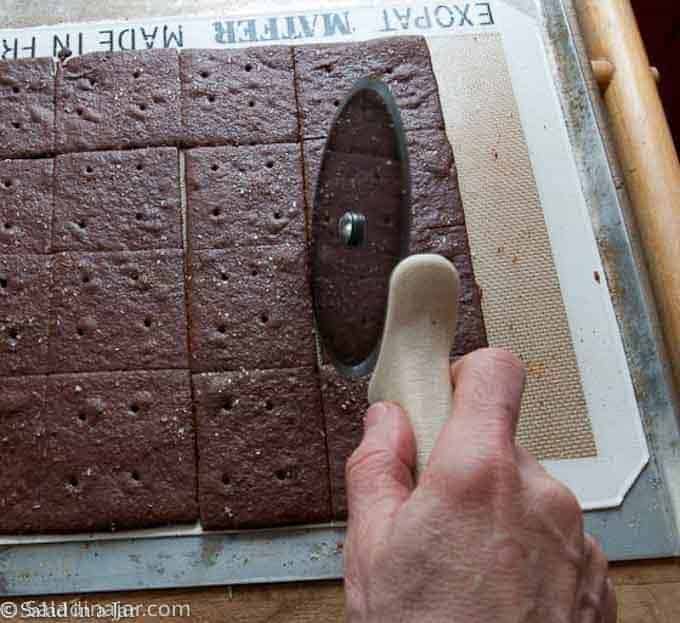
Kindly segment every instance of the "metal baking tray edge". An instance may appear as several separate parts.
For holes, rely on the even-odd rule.
[[[680,553],[680,410],[673,386],[669,360],[666,353],[642,252],[628,198],[609,137],[604,106],[592,74],[580,34],[572,0],[543,0],[542,9],[544,40],[558,90],[580,178],[606,274],[643,423],[652,456],[619,508],[585,513],[585,528],[601,542],[610,559],[621,560],[674,556]]]

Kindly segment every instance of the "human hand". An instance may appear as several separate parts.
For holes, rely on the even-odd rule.
[[[514,441],[525,377],[524,368],[517,358],[503,350],[483,349],[466,356],[453,366],[454,412],[443,428],[427,465],[415,487],[412,471],[415,465],[415,441],[408,417],[398,406],[387,403],[374,404],[366,414],[364,439],[347,463],[349,521],[345,549],[345,588],[348,620],[372,622],[537,623],[615,623],[617,615],[616,597],[607,573],[608,563],[599,545],[584,532],[581,510],[572,492],[550,476],[529,453],[516,446]]]

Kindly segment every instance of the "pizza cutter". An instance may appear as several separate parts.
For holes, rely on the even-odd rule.
[[[451,413],[452,397],[449,355],[455,335],[459,282],[457,271],[447,259],[435,254],[408,255],[411,220],[410,176],[408,152],[400,112],[386,84],[372,79],[361,79],[339,106],[324,148],[315,193],[311,222],[312,253],[311,276],[314,312],[324,363],[332,363],[340,373],[350,378],[371,377],[368,394],[369,403],[386,400],[400,404],[410,416],[418,445],[418,471],[423,469],[441,427]]]

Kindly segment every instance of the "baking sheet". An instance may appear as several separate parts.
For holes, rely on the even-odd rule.
[[[288,8],[282,13],[260,3],[246,15],[222,11],[219,17],[175,17],[6,30],[0,31],[0,57],[52,56],[63,43],[78,52],[160,46],[177,47],[235,47],[276,43],[295,44],[352,40],[404,34],[421,34],[429,37],[441,92],[453,83],[474,100],[467,101],[468,113],[480,112],[488,94],[464,88],[477,83],[484,70],[483,57],[455,54],[465,36],[471,39],[467,49],[474,48],[475,37],[497,37],[502,45],[528,157],[533,169],[529,173],[535,186],[549,236],[583,394],[597,447],[597,457],[544,461],[549,470],[575,490],[585,510],[620,505],[625,494],[649,458],[613,306],[606,287],[595,287],[594,272],[605,276],[547,56],[544,50],[538,11],[533,1],[500,1],[465,3],[321,3],[323,10],[309,10],[309,3],[285,3]],[[489,174],[478,154],[469,153],[475,141],[460,142],[455,126],[455,112],[444,102],[447,127],[459,167],[465,208],[475,203],[478,186],[470,169]],[[117,534],[114,538],[155,537],[200,534],[200,526]],[[43,541],[62,541],[63,537],[0,538],[0,544]],[[112,535],[76,535],[73,539],[110,539]],[[473,243],[476,268],[481,263]],[[103,10],[116,11],[116,1]],[[468,129],[474,133],[474,114]],[[496,158],[490,148],[486,158]]]

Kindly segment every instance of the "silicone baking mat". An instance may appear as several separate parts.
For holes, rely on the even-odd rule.
[[[351,2],[346,8],[325,2],[321,11],[273,14],[242,14],[220,18],[174,18],[63,25],[3,32],[4,57],[52,56],[66,45],[76,53],[146,47],[235,47],[276,43],[301,44],[420,34],[428,38],[448,135],[455,155],[477,280],[482,290],[482,302],[490,345],[509,347],[523,359],[529,372],[519,429],[519,442],[539,457],[577,492],[585,508],[607,506],[648,458],[633,391],[603,271],[578,182],[572,154],[539,35],[539,14],[532,3],[495,1],[446,5],[381,3],[369,6]],[[592,474],[587,483],[577,483],[567,462],[590,461]],[[615,453],[632,458],[614,469],[600,470],[601,460]],[[131,2],[124,11],[133,14],[142,9]],[[79,18],[93,17],[84,3]],[[617,427],[608,426],[616,417]]]

